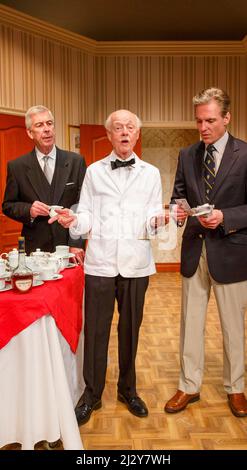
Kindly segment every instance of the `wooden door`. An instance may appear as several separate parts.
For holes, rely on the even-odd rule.
[[[25,127],[25,121],[23,116],[16,116],[4,114],[0,114],[0,252],[8,251],[14,247],[17,247],[18,236],[20,235],[22,224],[19,223],[3,215],[2,210],[2,202],[6,184],[7,166],[7,162],[30,151],[33,147],[32,141],[28,138]]]
[[[102,125],[92,125],[82,124],[80,127],[80,152],[85,158],[87,166],[94,162],[103,158],[112,152],[112,145],[108,140],[105,127]],[[135,153],[141,158],[141,134],[134,149]]]

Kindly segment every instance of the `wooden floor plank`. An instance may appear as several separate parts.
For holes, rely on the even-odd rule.
[[[222,369],[222,338],[215,300],[212,293],[208,309],[205,338],[205,371],[200,401],[190,405],[180,413],[172,415],[165,414],[163,410],[165,403],[176,390],[179,371],[179,336],[181,280],[179,273],[159,273],[150,278],[150,283],[146,298],[144,318],[140,333],[137,361],[137,370],[138,392],[148,405],[149,417],[140,419],[131,415],[123,404],[116,400],[116,386],[118,375],[117,350],[117,325],[118,315],[115,313],[111,332],[106,387],[102,398],[104,407],[93,414],[88,424],[79,427],[85,449],[107,449],[158,450],[169,449],[192,450],[247,449],[247,418],[237,418],[233,416],[227,404],[226,395],[223,388]]]
[[[118,313],[114,314],[110,340],[106,384],[102,399],[103,407],[93,413],[89,422],[80,428],[81,437],[86,450],[214,450],[247,450],[247,418],[237,418],[233,416],[227,404],[226,394],[223,389],[222,368],[222,338],[216,304],[213,295],[210,300],[207,317],[205,340],[205,371],[200,401],[189,405],[186,410],[174,415],[165,414],[163,410],[165,403],[177,389],[179,369],[179,328],[181,281],[179,273],[160,273],[150,278],[150,284],[146,297],[144,320],[141,328],[137,360],[137,372],[138,392],[148,405],[149,417],[140,419],[130,414],[123,403],[118,402],[116,387],[118,376],[117,343],[117,327]],[[43,449],[42,443],[36,448]]]

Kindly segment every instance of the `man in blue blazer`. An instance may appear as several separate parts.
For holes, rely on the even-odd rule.
[[[25,238],[26,250],[28,254],[38,248],[45,251],[54,252],[56,245],[70,245],[70,251],[76,255],[78,262],[82,262],[83,254],[83,244],[81,240],[73,240],[69,235],[69,230],[56,223],[52,225],[48,225],[50,205],[56,205],[70,207],[79,201],[80,192],[86,169],[84,158],[75,153],[62,150],[55,146],[55,129],[54,118],[50,110],[43,106],[39,105],[31,107],[27,112],[25,119],[28,136],[33,140],[35,146],[32,152],[13,160],[8,163],[6,188],[2,206],[3,214],[23,224],[22,234]],[[43,173],[47,164],[48,177]]]
[[[244,312],[247,302],[247,143],[231,136],[226,129],[230,119],[230,99],[224,91],[216,88],[210,88],[201,92],[193,98],[196,122],[202,140],[180,152],[171,203],[175,204],[177,199],[186,198],[191,208],[208,202],[215,207],[210,216],[191,216],[178,205],[174,207],[179,226],[187,219],[187,223],[183,236],[181,259],[182,288],[181,329],[180,350],[181,368],[178,391],[165,405],[165,412],[174,413],[183,410],[187,405],[200,399],[200,389],[203,377],[204,357],[204,334],[207,306],[212,286],[216,298],[223,335],[223,351],[224,361],[223,366],[224,388],[227,394],[230,408],[233,414],[238,417],[247,416],[247,403],[244,393],[245,354],[244,341]]]

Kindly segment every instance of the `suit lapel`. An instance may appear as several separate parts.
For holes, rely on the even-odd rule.
[[[69,154],[61,149],[57,148],[56,158],[55,175],[54,173],[55,183],[53,195],[53,203],[54,203],[58,204],[61,198],[64,191],[65,186],[68,181],[69,176],[71,171],[72,162],[73,160],[69,158]]]
[[[239,152],[238,154],[239,147],[236,140],[230,135],[223,155],[223,156],[216,176],[214,185],[212,191],[211,190],[210,200],[214,199],[217,192],[222,185],[224,180],[232,167],[235,163],[239,156]]]
[[[40,167],[36,154],[35,149],[33,149],[33,151],[29,154],[29,158],[27,162],[27,177],[34,190],[37,195],[38,199],[41,201],[46,201],[47,199],[47,190],[49,185]]]
[[[198,147],[196,148],[193,159],[194,161],[194,168],[196,177],[196,181],[200,195],[201,203],[205,203],[205,189],[203,175],[203,161],[205,149],[205,146],[203,142],[200,142]]]

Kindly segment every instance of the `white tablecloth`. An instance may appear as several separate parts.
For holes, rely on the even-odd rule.
[[[35,443],[44,440],[51,442],[62,439],[64,449],[77,450],[83,449],[82,443],[75,415],[74,408],[82,393],[84,386],[82,376],[82,334],[76,355],[72,353],[69,346],[57,328],[53,317],[49,315],[41,318],[13,338],[5,347],[0,350],[0,447],[15,442],[22,444],[22,449],[28,450],[34,448]]]

